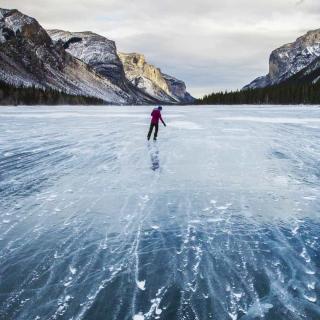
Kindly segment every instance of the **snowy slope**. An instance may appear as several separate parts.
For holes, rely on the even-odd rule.
[[[92,32],[71,32],[60,30],[46,30],[53,41],[62,41],[67,52],[86,63],[101,75],[109,79],[116,84],[121,85],[125,78],[123,66],[117,54],[115,42]]]

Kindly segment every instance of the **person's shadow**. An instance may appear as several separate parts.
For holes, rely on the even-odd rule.
[[[149,143],[148,146],[150,154],[151,164],[151,168],[153,171],[157,171],[160,167],[159,151],[158,147],[155,142],[154,146],[151,146]]]

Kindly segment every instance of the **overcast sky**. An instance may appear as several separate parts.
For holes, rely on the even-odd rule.
[[[308,30],[320,28],[320,0],[89,0],[0,0],[1,8],[15,8],[35,18],[46,28],[56,28],[74,31],[90,30],[115,40],[119,51],[144,53],[148,61],[157,66],[164,72],[177,77],[185,81],[190,92],[197,97],[216,90],[240,88],[255,78],[268,72],[268,58],[271,51],[281,45],[293,41]]]

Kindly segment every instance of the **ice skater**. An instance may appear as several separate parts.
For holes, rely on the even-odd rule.
[[[162,108],[163,107],[159,106],[156,108],[152,110],[151,117],[152,117],[150,127],[148,134],[148,140],[150,140],[152,133],[154,127],[155,129],[154,134],[154,138],[153,140],[157,141],[157,137],[159,125],[159,121],[160,119],[164,126],[166,126],[166,125],[162,118],[161,113]]]

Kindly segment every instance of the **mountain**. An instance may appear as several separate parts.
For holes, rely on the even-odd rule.
[[[54,43],[63,45],[64,49],[74,57],[84,62],[98,74],[120,88],[131,97],[131,103],[135,104],[150,103],[160,103],[160,100],[134,87],[126,77],[123,65],[117,53],[117,50],[115,42],[104,37],[89,31],[81,32],[72,32],[61,30],[46,30]]]
[[[186,90],[186,86],[184,82],[180,80],[166,74],[162,73],[163,78],[164,78],[167,83],[169,90],[174,97],[182,103],[194,103],[196,99],[189,94]]]
[[[291,104],[320,104],[320,56],[312,61],[309,65],[290,77],[278,83],[259,88],[248,88],[244,90],[237,91],[213,93],[205,96],[201,99],[197,100],[196,104],[256,104],[282,104],[286,105]]]
[[[86,63],[99,74],[114,83],[135,98],[136,102],[163,103],[176,103],[193,102],[193,98],[186,92],[185,84],[181,81],[169,76],[167,80],[158,68],[146,62],[144,55],[136,53],[130,54],[121,53],[117,52],[115,42],[97,34],[88,31],[84,32],[72,32],[60,30],[46,30],[51,38],[57,43],[61,42],[68,53]],[[175,79],[176,85],[171,85],[170,79]]]
[[[284,84],[297,85],[313,85],[320,84],[320,57],[319,57],[314,60],[306,67],[300,71],[283,82]]]
[[[132,99],[130,95],[107,79],[103,78],[92,69],[85,63],[66,52],[62,44],[53,42],[48,34],[35,19],[27,16],[16,10],[12,10],[0,9],[0,80],[15,86],[19,86],[44,88],[48,88],[74,95],[89,96],[95,97],[103,100],[109,103],[130,103]]]
[[[249,85],[240,90],[228,92],[222,92],[212,93],[197,100],[197,104],[286,104],[320,104],[320,54],[318,57],[319,35],[319,31],[311,31],[304,37],[299,38],[294,45],[286,45],[274,51],[271,60],[269,75],[257,79]],[[281,50],[286,50],[290,47],[290,53],[282,53],[282,58],[277,60],[275,57],[279,57]],[[299,54],[294,55],[292,47],[300,48]],[[304,46],[306,48],[301,50]]]
[[[103,77],[105,77],[135,98],[137,102],[179,103],[192,102],[193,98],[186,92],[185,84],[181,81],[176,79],[176,86],[171,86],[171,82],[166,80],[159,69],[147,63],[143,54],[132,54],[118,53],[115,42],[97,34],[88,31],[84,32],[71,32],[60,30],[46,30],[54,42],[62,42],[66,51],[87,64]],[[168,79],[174,78],[167,75]],[[179,92],[178,86],[182,87]],[[175,92],[179,93],[176,96]]]
[[[269,59],[269,73],[265,76],[259,77],[243,88],[244,89],[262,88],[280,83],[290,78],[309,65],[320,56],[320,29],[317,29],[306,33],[306,34],[298,38],[295,42],[284,45],[272,52]]]
[[[186,91],[186,87],[184,82],[173,77],[162,73],[160,69],[152,65],[147,62],[144,55],[137,53],[118,53],[123,64],[126,76],[132,84],[148,94],[168,103],[184,103],[193,102],[194,98],[189,95]]]
[[[89,31],[83,32],[71,32],[60,30],[47,30],[47,32],[53,41],[57,42],[61,41],[65,50],[75,57],[89,65],[94,70],[99,74],[107,78],[112,82],[120,86],[124,84],[125,80],[125,76],[122,64],[118,56],[115,42],[99,35]]]
[[[145,104],[164,103],[177,104],[183,102],[184,95],[177,96],[171,91],[167,82],[160,73],[159,78],[153,74],[150,67],[150,74],[143,72],[145,86],[137,84],[126,71],[127,67],[120,58],[114,41],[89,31],[83,32],[71,32],[59,30],[45,30],[34,18],[27,16],[16,10],[0,9],[0,81],[16,87],[30,87],[54,90],[70,95],[86,97],[92,97],[102,100],[106,103],[115,104]],[[153,71],[159,70],[153,66]]]
[[[173,96],[170,91],[167,83],[163,77],[160,70],[152,65],[148,64],[145,59],[144,55],[136,53],[124,54],[126,53],[119,53],[119,56],[123,64],[126,76],[129,81],[136,87],[160,100],[164,101],[168,103],[174,103],[178,102]]]

